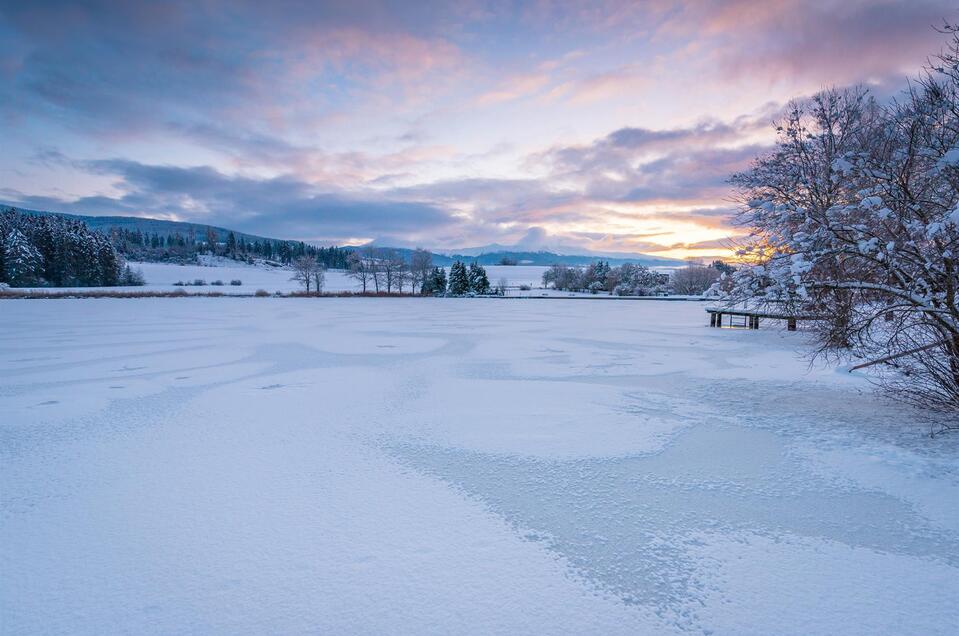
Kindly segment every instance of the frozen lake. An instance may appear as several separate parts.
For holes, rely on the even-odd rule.
[[[470,299],[378,299],[179,298],[124,300],[0,301],[0,633],[73,633],[604,633],[954,633],[959,620],[959,437],[927,438],[921,414],[880,401],[866,380],[803,360],[802,333],[709,329],[702,303]]]

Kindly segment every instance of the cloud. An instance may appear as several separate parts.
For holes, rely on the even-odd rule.
[[[38,1],[8,5],[0,15],[0,34],[11,34],[1,66],[11,78],[0,86],[0,106],[8,116],[50,117],[78,131],[109,138],[175,131],[202,143],[211,139],[210,129],[228,122],[245,127],[243,137],[265,141],[265,135],[280,136],[294,129],[301,133],[350,108],[351,102],[386,96],[395,109],[402,99],[429,92],[429,87],[441,84],[443,75],[464,64],[459,49],[435,31],[418,33],[402,28],[402,16],[381,4],[336,2],[317,3],[277,2],[267,6],[257,2],[201,3],[178,0],[171,2],[101,2],[67,3]]]
[[[744,0],[616,0],[521,3],[349,0],[319,2],[232,0],[146,2],[36,0],[4,3],[0,18],[0,117],[5,133],[0,168],[3,195],[31,207],[192,219],[268,234],[302,238],[379,238],[440,246],[497,241],[565,241],[611,249],[708,242],[729,229],[728,174],[742,169],[771,143],[771,123],[787,99],[823,86],[868,81],[887,94],[942,41],[929,26],[959,13],[949,0],[771,0],[765,4]]]
[[[514,100],[534,95],[550,82],[549,74],[539,73],[530,73],[513,76],[495,88],[479,96],[476,100],[477,104],[486,106]]]
[[[224,226],[244,231],[274,236],[315,240],[339,240],[351,237],[371,237],[371,232],[416,235],[428,228],[443,228],[454,224],[450,215],[427,202],[384,200],[373,193],[327,192],[317,190],[313,185],[291,177],[260,179],[226,175],[206,166],[185,168],[181,167],[148,165],[126,160],[115,159],[83,162],[88,172],[116,177],[115,188],[123,193],[118,196],[91,196],[72,199],[30,196],[8,191],[6,195],[25,207],[101,215],[114,214],[182,219]]]
[[[731,122],[708,120],[689,127],[658,130],[634,127],[618,129],[588,144],[555,147],[533,159],[545,162],[552,167],[553,179],[575,185],[589,198],[610,201],[652,202],[669,200],[704,201],[722,199],[728,192],[727,180],[730,175],[747,167],[752,158],[770,147],[769,132],[766,144],[755,142],[762,132],[770,129],[770,110],[767,106],[756,115],[738,118]]]
[[[662,27],[664,33],[703,34],[714,42],[707,52],[723,74],[730,77],[762,76],[771,81],[804,79],[818,86],[853,83],[873,78],[883,78],[913,72],[935,51],[929,44],[937,40],[933,27],[946,19],[956,20],[959,16],[955,3],[948,0],[912,0],[908,3],[885,0],[827,0],[823,2],[807,2],[803,0],[774,0],[758,3],[747,0],[724,0],[713,2],[686,2],[678,13]]]

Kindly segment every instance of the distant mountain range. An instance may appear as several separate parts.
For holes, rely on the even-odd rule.
[[[446,267],[457,260],[485,265],[509,264],[546,266],[559,263],[570,265],[584,265],[600,260],[608,261],[612,265],[621,265],[628,262],[651,267],[684,265],[684,261],[637,253],[586,253],[570,247],[534,250],[517,246],[492,244],[485,246],[442,252],[432,252],[434,264]],[[225,242],[231,229],[197,223],[128,216],[92,216],[55,212],[31,210],[9,205],[0,205],[0,211],[14,207],[22,213],[37,215],[55,215],[82,221],[92,229],[108,233],[114,229],[133,231],[164,236],[179,234],[185,237],[193,235],[200,240],[204,239],[208,228],[212,228],[217,234],[219,241]],[[285,241],[291,239],[280,239],[233,231],[236,238],[242,238],[247,241]],[[408,261],[413,250],[408,248],[391,248]]]
[[[572,266],[589,264],[600,260],[607,261],[614,267],[628,262],[649,267],[663,266],[667,267],[686,265],[685,261],[642,254],[623,254],[616,256],[611,256],[604,254],[580,253],[559,253],[547,250],[535,251],[520,251],[516,249],[505,248],[498,251],[481,252],[476,254],[459,252],[447,255],[442,255],[453,260],[459,260],[469,262],[475,261],[483,265],[491,265],[504,264],[507,260],[509,264],[524,265],[550,265],[559,263]]]

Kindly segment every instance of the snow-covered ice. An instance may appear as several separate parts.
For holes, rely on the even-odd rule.
[[[953,634],[959,624],[959,438],[928,438],[922,414],[878,399],[865,378],[807,362],[801,333],[710,329],[701,303],[583,300],[175,298],[168,299],[0,301],[0,633],[486,633]]]

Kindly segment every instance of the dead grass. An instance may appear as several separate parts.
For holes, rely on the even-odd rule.
[[[171,298],[194,297],[258,297],[303,298],[354,297],[420,297],[406,292],[402,294],[381,292],[325,292],[320,294],[303,292],[271,293],[261,290],[246,294],[225,293],[220,291],[198,292],[188,292],[183,289],[168,291],[132,291],[92,290],[86,291],[26,290],[6,289],[0,291],[0,299],[74,299],[95,298]]]

